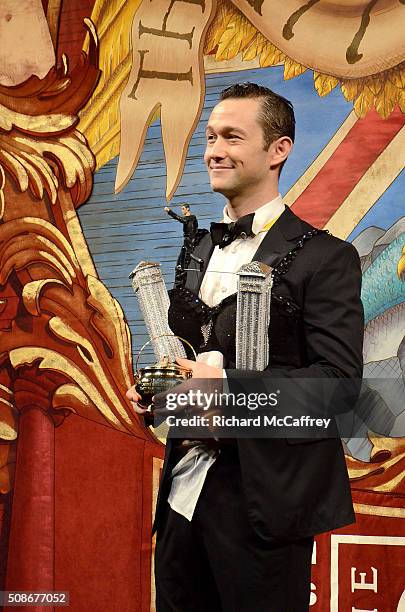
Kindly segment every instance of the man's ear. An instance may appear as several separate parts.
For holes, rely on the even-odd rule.
[[[271,143],[269,150],[271,154],[270,159],[270,167],[272,168],[278,166],[285,161],[291,152],[293,146],[293,142],[288,136],[284,136]]]

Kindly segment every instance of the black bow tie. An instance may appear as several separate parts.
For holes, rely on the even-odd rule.
[[[214,246],[218,245],[220,249],[232,243],[237,237],[246,237],[252,235],[252,226],[255,212],[242,217],[235,222],[229,223],[218,223],[212,222],[211,225],[210,230],[212,242]]]

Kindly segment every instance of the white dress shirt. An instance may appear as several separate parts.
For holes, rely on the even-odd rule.
[[[210,260],[200,288],[200,297],[208,306],[213,307],[220,303],[223,299],[237,291],[237,273],[244,264],[251,262],[254,255],[272,224],[277,220],[285,208],[280,194],[276,198],[257,209],[253,220],[252,229],[253,235],[245,238],[238,238],[224,248],[215,247]],[[200,494],[208,471],[217,458],[219,451],[207,447],[202,443],[197,446],[193,446],[181,460],[174,467],[171,475],[173,479],[168,501],[172,509],[191,521]],[[219,368],[223,368],[223,354],[218,351],[201,352],[197,357],[197,361]],[[223,213],[223,221],[227,223],[233,222],[232,213],[225,207]]]

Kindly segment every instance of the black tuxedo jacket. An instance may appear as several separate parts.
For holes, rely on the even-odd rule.
[[[293,324],[291,319],[279,317],[275,320],[272,313],[270,324],[270,365],[264,372],[249,372],[226,367],[230,391],[236,384],[235,393],[239,391],[244,378],[256,377],[262,381],[266,378],[345,378],[362,379],[363,310],[360,298],[361,280],[360,262],[356,249],[350,244],[325,233],[306,242],[276,289],[278,295],[292,302],[299,308],[300,316]],[[260,536],[266,539],[295,539],[331,530],[353,522],[354,515],[347,472],[341,439],[263,438],[240,438],[237,442],[244,493],[252,526]],[[274,266],[294,247],[301,236],[314,228],[297,217],[288,207],[267,233],[253,259]],[[214,247],[208,233],[196,247],[195,255],[204,260],[203,271],[193,270],[187,274],[186,287],[197,294]],[[162,507],[170,489],[170,474],[175,461],[172,450],[172,441],[168,440],[155,522],[155,528],[158,524]]]

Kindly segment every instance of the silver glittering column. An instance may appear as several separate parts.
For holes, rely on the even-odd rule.
[[[270,310],[272,279],[272,268],[260,262],[253,262],[243,265],[238,273],[237,309],[236,326],[236,367],[241,369],[262,371],[268,365],[269,357],[269,350],[268,329],[270,321]]]
[[[140,309],[147,328],[149,336],[152,341],[152,345],[157,361],[167,355],[173,362],[176,357],[186,358],[186,352],[180,340],[174,336],[168,325],[168,320],[169,298],[165,283],[161,271],[159,263],[141,261],[132,272],[130,276],[132,280],[132,286],[139,301]],[[166,337],[156,338],[163,335]]]

